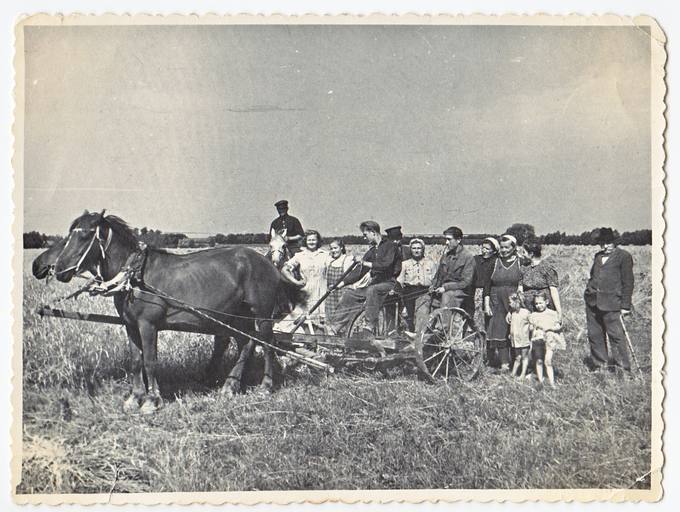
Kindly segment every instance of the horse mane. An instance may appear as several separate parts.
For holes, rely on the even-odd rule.
[[[124,220],[117,216],[113,215],[108,215],[102,219],[113,231],[113,232],[127,244],[135,247],[138,243],[138,238],[131,227]]]

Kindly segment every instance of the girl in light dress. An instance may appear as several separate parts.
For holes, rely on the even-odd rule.
[[[539,382],[543,384],[544,378],[543,371],[544,365],[549,385],[555,388],[554,370],[552,362],[554,351],[566,349],[566,341],[563,334],[559,316],[556,310],[548,309],[548,298],[544,292],[538,292],[534,298],[534,307],[535,311],[529,315],[529,322],[531,330],[531,336],[532,348],[536,362],[536,372]]]
[[[355,260],[353,256],[346,253],[344,242],[341,239],[337,238],[331,241],[329,245],[330,254],[328,260],[326,270],[326,284],[328,290],[337,283],[347,270],[351,267]],[[340,302],[344,289],[339,289],[330,293],[324,303],[325,309],[325,319],[332,318]]]
[[[531,312],[524,305],[522,298],[518,293],[514,293],[509,296],[509,312],[506,319],[510,326],[510,337],[512,348],[514,352],[514,361],[511,373],[512,376],[516,376],[520,379],[524,379],[529,365],[529,357],[531,345],[529,316]],[[521,373],[519,371],[521,365]]]

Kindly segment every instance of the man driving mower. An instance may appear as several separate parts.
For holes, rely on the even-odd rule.
[[[379,224],[371,220],[360,223],[360,230],[368,242],[370,247],[361,260],[361,264],[338,285],[338,289],[357,282],[369,273],[368,283],[365,287],[345,289],[341,300],[334,315],[330,320],[329,334],[344,334],[358,311],[364,308],[368,326],[361,335],[372,338],[376,332],[378,324],[380,310],[388,294],[395,289],[397,283],[396,278],[399,274],[401,267],[401,250],[393,241],[382,237]]]

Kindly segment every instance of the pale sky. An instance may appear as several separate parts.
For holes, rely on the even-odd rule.
[[[650,114],[650,38],[637,27],[233,26],[174,26],[170,27],[26,27],[25,229],[63,235],[71,221],[86,209],[115,212],[134,226],[196,233],[262,232],[276,215],[273,202],[286,197],[304,226],[331,235],[357,232],[357,223],[372,217],[384,226],[402,224],[405,233],[437,233],[454,223],[467,232],[499,233],[515,221],[532,223],[539,234],[555,230],[577,232],[608,224],[622,231],[651,227]]]

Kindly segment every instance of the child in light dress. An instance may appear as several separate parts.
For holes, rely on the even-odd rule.
[[[554,351],[566,349],[566,342],[562,330],[560,319],[558,313],[554,310],[548,308],[548,297],[543,293],[538,293],[534,298],[534,303],[535,311],[529,315],[529,320],[531,331],[531,337],[532,347],[536,364],[536,372],[539,382],[543,383],[544,379],[543,370],[544,366],[549,385],[555,388],[554,370],[552,362]]]
[[[510,337],[511,343],[514,353],[514,361],[511,376],[517,376],[522,380],[525,376],[528,368],[531,343],[529,317],[531,313],[524,305],[522,298],[519,294],[513,293],[509,298],[509,312],[506,319],[510,325]]]

